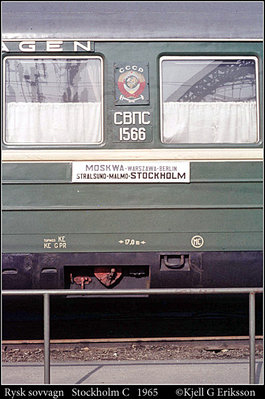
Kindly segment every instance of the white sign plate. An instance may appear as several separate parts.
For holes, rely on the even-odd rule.
[[[190,162],[186,161],[94,161],[88,162],[72,162],[72,182],[83,183],[190,183]]]

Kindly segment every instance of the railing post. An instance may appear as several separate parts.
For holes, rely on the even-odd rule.
[[[251,384],[255,384],[255,293],[250,291],[249,296],[249,347],[250,355],[249,353],[250,358],[249,367],[249,383]]]
[[[44,298],[44,384],[50,384],[50,295],[46,293],[43,294]]]

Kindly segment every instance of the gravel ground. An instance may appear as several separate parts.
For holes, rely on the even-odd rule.
[[[239,345],[237,342],[235,345],[209,343],[196,345],[182,344],[177,343],[169,344],[147,344],[135,343],[129,344],[96,347],[88,344],[80,344],[68,346],[51,345],[51,361],[74,361],[115,360],[119,361],[126,360],[170,360],[193,359],[245,359],[249,358],[249,349],[248,344]],[[43,347],[16,347],[7,345],[2,347],[2,362],[43,362]],[[256,358],[262,358],[263,354],[263,346],[260,342],[256,344]]]

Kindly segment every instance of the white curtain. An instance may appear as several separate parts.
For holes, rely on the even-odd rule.
[[[6,142],[10,144],[14,143],[21,144],[25,143],[34,144],[56,143],[91,144],[99,144],[102,140],[101,111],[101,103],[97,102],[71,103],[34,103],[13,102],[5,104],[7,108],[6,133]]]
[[[163,105],[163,142],[168,143],[252,143],[257,141],[257,111],[256,102],[165,102]]]

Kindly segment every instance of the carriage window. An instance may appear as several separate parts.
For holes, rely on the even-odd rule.
[[[187,57],[162,57],[161,62],[161,103],[162,125],[162,142],[167,143],[254,143],[258,141],[257,116],[257,93],[256,70],[256,59],[248,57],[238,59],[229,57],[222,59]]]
[[[5,100],[6,114],[5,143],[10,144],[38,144],[42,145],[69,144],[100,144],[102,140],[102,65],[100,57],[83,57],[77,58],[63,57],[23,58],[9,57],[5,59]]]

